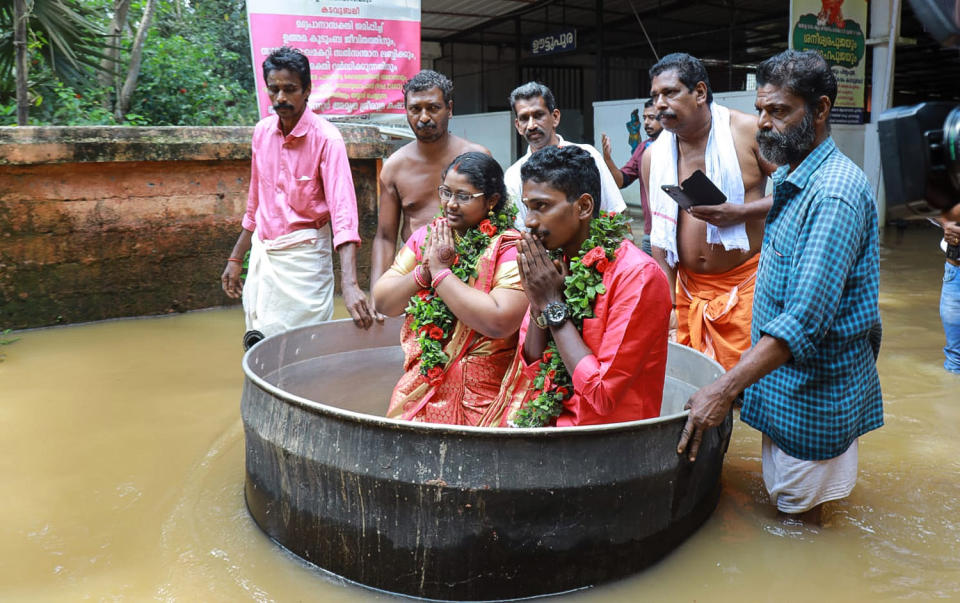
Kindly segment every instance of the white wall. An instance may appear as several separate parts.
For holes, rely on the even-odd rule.
[[[831,134],[838,148],[857,165],[866,172],[864,160],[865,160],[865,135],[866,127],[862,125],[833,124],[831,127]]]
[[[464,115],[455,115],[451,118],[448,128],[451,133],[486,147],[505,171],[511,165],[516,149],[516,138],[512,115],[510,111]]]
[[[601,134],[607,134],[611,143],[611,155],[617,166],[623,166],[629,159],[632,153],[629,143],[629,133],[626,126],[630,119],[630,113],[635,109],[640,109],[639,113],[642,114],[642,107],[646,99],[630,99],[594,102],[594,128],[595,138],[592,144],[602,153]],[[625,202],[630,206],[641,208],[640,189],[638,185],[632,184],[621,191]],[[642,128],[642,115],[641,116],[641,140],[648,138]]]

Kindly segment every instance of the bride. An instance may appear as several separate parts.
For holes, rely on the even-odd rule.
[[[400,340],[405,355],[404,373],[394,389],[387,416],[415,421],[480,426],[499,425],[504,409],[493,404],[516,348],[518,330],[528,303],[521,287],[516,260],[516,245],[520,234],[512,228],[516,209],[507,201],[502,169],[489,155],[470,151],[455,158],[443,173],[443,183],[438,189],[442,212],[432,223],[415,231],[399,252],[391,268],[375,283],[373,294],[378,311],[393,316],[407,313]]]

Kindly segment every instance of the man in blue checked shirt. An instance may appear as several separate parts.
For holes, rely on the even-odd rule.
[[[689,401],[690,414],[677,449],[695,459],[704,430],[720,424],[740,392],[746,390],[740,419],[763,433],[763,477],[772,501],[780,511],[819,523],[822,502],[847,497],[856,483],[858,436],[883,425],[881,390],[875,364],[879,341],[877,216],[872,191],[862,171],[837,149],[830,135],[829,114],[837,93],[836,80],[825,60],[817,53],[788,50],[763,62],[757,70],[758,143],[762,157],[780,167],[773,175],[775,200],[766,220],[754,302],[751,335],[752,347],[729,372],[694,394]]]

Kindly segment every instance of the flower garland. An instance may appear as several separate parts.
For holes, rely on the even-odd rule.
[[[594,305],[597,295],[605,293],[606,289],[602,282],[603,275],[615,259],[615,252],[630,230],[624,214],[601,212],[600,217],[591,221],[589,235],[580,248],[580,256],[570,258],[569,273],[565,280],[564,297],[574,324],[581,332],[583,320],[594,316]],[[551,336],[540,362],[539,370],[533,382],[533,398],[515,414],[511,424],[517,427],[543,427],[559,415],[563,408],[563,402],[573,395],[572,379]]]
[[[405,311],[413,318],[411,327],[416,333],[421,352],[419,373],[432,386],[437,386],[442,380],[444,368],[450,357],[443,351],[444,343],[454,330],[457,318],[432,287],[419,290],[411,299]],[[498,213],[468,229],[464,235],[458,236],[455,244],[457,255],[450,269],[455,276],[465,283],[477,276],[478,261],[493,239],[498,233],[513,227],[517,209],[512,203],[505,203],[505,207]],[[428,240],[430,235],[428,226]]]

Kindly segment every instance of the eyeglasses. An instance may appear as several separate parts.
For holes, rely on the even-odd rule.
[[[441,185],[438,189],[439,196],[442,201],[447,202],[454,198],[455,198],[458,203],[467,203],[475,198],[485,195],[481,192],[470,194],[459,192],[455,193],[450,189]]]

